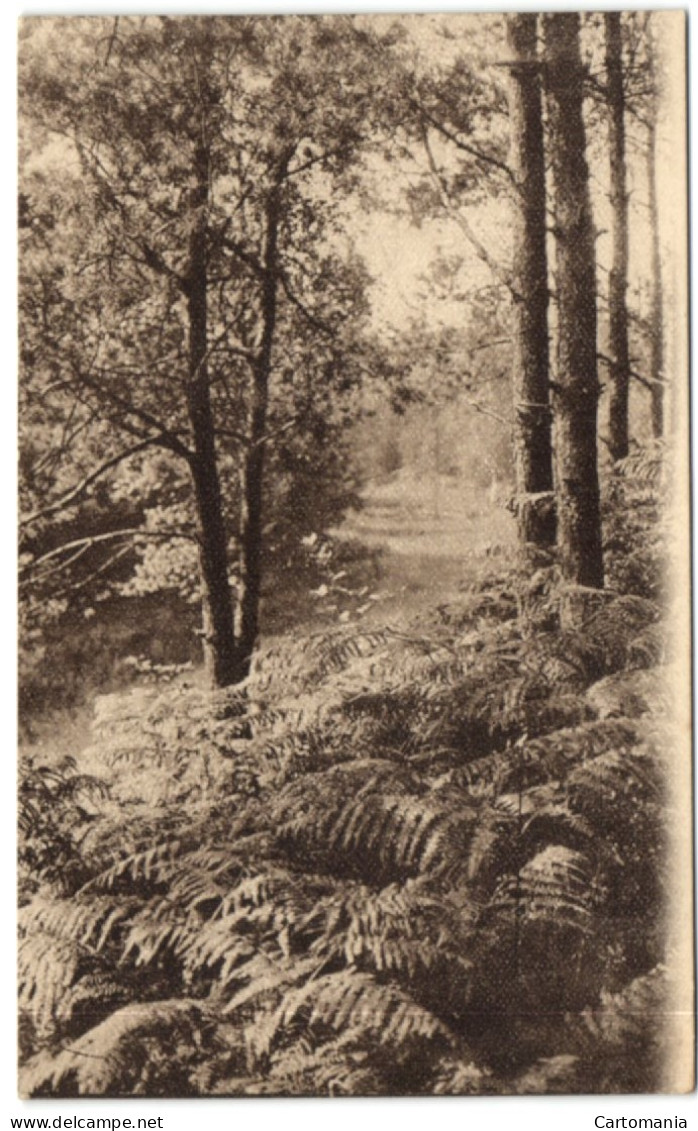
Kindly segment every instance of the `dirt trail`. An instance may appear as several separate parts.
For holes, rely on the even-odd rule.
[[[408,613],[452,598],[462,585],[473,579],[488,549],[513,546],[515,533],[512,515],[506,510],[504,498],[493,498],[488,489],[476,489],[460,480],[444,476],[438,478],[399,474],[381,482],[373,482],[364,492],[365,508],[349,515],[338,533],[380,550],[380,579],[376,589],[383,597],[379,605],[384,615],[393,609]]]

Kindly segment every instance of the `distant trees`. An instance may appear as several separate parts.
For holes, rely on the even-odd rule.
[[[604,586],[598,461],[597,419],[600,388],[597,371],[597,308],[596,233],[590,196],[584,100],[589,91],[602,91],[608,125],[611,260],[608,281],[608,324],[610,381],[608,449],[613,460],[623,460],[629,453],[629,389],[632,375],[650,389],[652,430],[656,437],[662,432],[663,361],[662,278],[656,183],[656,131],[657,109],[656,50],[647,21],[630,27],[619,13],[604,13],[602,38],[595,23],[587,28],[602,57],[603,83],[592,78],[582,62],[580,46],[581,17],[572,13],[550,13],[541,20],[546,42],[543,60],[537,58],[537,16],[521,13],[506,17],[509,87],[510,166],[515,183],[512,290],[513,304],[513,383],[517,414],[515,445],[518,473],[520,541],[542,544],[553,540],[555,526],[541,529],[532,524],[526,499],[546,500],[546,484],[551,484],[550,433],[544,426],[549,403],[546,240],[547,210],[551,212],[555,254],[555,319],[556,359],[553,400],[557,542],[562,575],[568,584],[597,588]],[[631,356],[629,296],[629,227],[628,150],[625,132],[629,101],[631,110],[646,123],[651,257],[650,272],[649,355],[646,375],[639,371]],[[547,112],[544,125],[540,93],[541,73],[544,77]],[[543,169],[547,158],[551,169],[549,201]]]
[[[417,224],[427,216],[454,221],[476,255],[510,294],[511,377],[514,407],[513,439],[516,473],[516,511],[521,545],[556,546],[565,584],[598,589],[604,585],[597,420],[601,387],[598,376],[599,322],[608,334],[610,356],[601,354],[610,371],[608,450],[614,460],[623,460],[629,452],[629,395],[631,375],[651,389],[653,429],[660,431],[662,379],[656,372],[661,366],[661,278],[656,196],[650,191],[650,222],[653,250],[649,372],[631,356],[629,290],[628,101],[644,100],[650,141],[657,97],[647,26],[612,12],[589,20],[566,13],[552,13],[544,19],[528,12],[490,19],[484,39],[476,31],[446,65],[442,60],[425,74],[416,59],[410,70],[404,60],[392,77],[407,109],[403,125],[416,170],[407,192],[409,208]],[[609,185],[611,246],[607,293],[598,286],[596,247],[599,225],[593,217],[586,130],[604,136],[602,161],[609,164],[596,179]],[[507,207],[512,242],[510,259],[498,245],[495,221],[478,209],[486,199],[493,212]],[[602,123],[589,98],[602,94]],[[504,146],[504,123],[508,126],[509,156]],[[554,271],[548,265],[548,252],[554,248]],[[539,38],[544,34],[544,51],[539,54]]]

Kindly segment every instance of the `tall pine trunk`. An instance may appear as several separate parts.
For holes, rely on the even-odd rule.
[[[514,445],[517,485],[517,518],[520,543],[548,546],[554,543],[556,530],[554,501],[549,381],[548,282],[546,247],[546,196],[540,65],[537,55],[537,16],[531,12],[507,15],[507,41],[513,60],[510,65],[508,95],[511,142],[510,164],[517,191],[513,220],[513,384],[515,419]]]
[[[610,169],[610,191],[612,215],[612,250],[613,259],[609,282],[609,342],[611,361],[611,383],[609,413],[609,449],[614,460],[626,458],[629,447],[628,403],[630,374],[627,297],[628,275],[628,200],[626,186],[625,107],[622,61],[621,17],[620,12],[607,12],[604,16],[606,49],[607,93]]]
[[[287,161],[283,161],[269,195],[265,212],[265,230],[262,260],[261,312],[262,320],[262,335],[260,347],[252,369],[252,384],[247,427],[246,448],[241,473],[241,511],[239,567],[240,573],[235,616],[235,635],[239,664],[244,675],[248,674],[259,629],[259,613],[262,579],[262,537],[265,440],[272,352],[277,313],[277,257],[281,183],[285,174]]]
[[[651,419],[653,436],[660,439],[664,432],[664,335],[663,312],[663,290],[657,184],[657,135],[656,106],[651,106],[648,124],[647,153],[647,167],[651,245],[651,292],[649,321],[650,332]]]
[[[222,687],[238,682],[246,674],[241,669],[233,631],[232,600],[228,576],[227,544],[215,447],[215,431],[211,405],[207,356],[207,277],[206,244],[208,192],[208,157],[205,147],[200,146],[195,155],[194,186],[191,196],[192,225],[189,243],[189,268],[186,288],[189,332],[189,355],[187,392],[187,409],[193,436],[193,453],[190,464],[194,487],[200,579],[201,583],[204,659],[208,679],[213,686]]]
[[[580,54],[578,13],[557,12],[545,15],[546,85],[548,100],[549,145],[554,187],[554,222],[556,242],[556,285],[558,305],[557,383],[555,387],[558,546],[563,577],[572,586],[604,587],[597,450],[597,424],[599,389],[597,370],[595,246],[590,197],[585,132],[582,113],[584,73]]]

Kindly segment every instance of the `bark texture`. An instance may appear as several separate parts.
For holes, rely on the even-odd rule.
[[[259,351],[253,365],[251,395],[248,413],[247,440],[241,471],[241,495],[239,579],[235,618],[235,633],[239,665],[244,674],[248,675],[259,628],[259,613],[262,579],[262,533],[265,438],[273,344],[277,313],[277,258],[281,187],[288,163],[287,159],[282,162],[276,179],[270,190],[265,212],[265,229],[262,262],[261,312],[263,329]]]
[[[579,13],[558,12],[544,16],[546,51],[546,86],[548,101],[549,147],[554,183],[554,221],[556,241],[556,285],[558,300],[557,382],[555,388],[558,544],[563,575],[569,584],[597,588],[604,587],[597,452],[597,425],[599,386],[597,374],[595,244],[590,200],[585,131],[582,116],[583,93],[583,69],[579,52]]]
[[[208,678],[213,686],[222,687],[238,682],[243,676],[233,630],[232,599],[228,576],[227,542],[215,448],[215,431],[211,405],[207,356],[207,281],[206,242],[208,192],[208,154],[203,146],[196,149],[194,185],[191,196],[192,224],[189,246],[189,268],[186,287],[189,331],[189,357],[187,391],[187,409],[193,437],[193,455],[190,461],[195,497],[199,567],[202,596],[204,662]]]
[[[548,304],[548,279],[546,245],[546,196],[540,65],[537,55],[537,16],[533,13],[513,13],[506,17],[508,45],[513,61],[509,69],[508,99],[511,139],[509,163],[517,188],[513,219],[513,383],[515,422],[514,444],[517,484],[517,514],[519,541],[523,544],[554,545],[556,530],[552,454],[549,375]]]
[[[618,11],[604,14],[606,50],[607,92],[612,224],[612,266],[609,279],[609,345],[611,361],[611,383],[609,413],[609,449],[614,460],[624,459],[628,455],[629,441],[628,408],[630,373],[627,298],[628,276],[628,201],[626,183],[625,109],[622,60],[621,15]]]

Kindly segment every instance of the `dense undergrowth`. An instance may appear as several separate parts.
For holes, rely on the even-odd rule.
[[[554,564],[501,565],[470,590],[409,625],[349,626],[285,641],[261,653],[246,687],[210,694],[184,685],[144,688],[98,700],[93,746],[73,762],[25,765],[21,790],[20,1031],[22,1092],[27,1095],[380,1095],[662,1090],[665,1033],[653,1018],[672,1009],[672,953],[664,895],[668,877],[666,842],[673,807],[672,654],[657,580],[661,538],[649,535],[657,510],[632,527],[627,497],[656,505],[657,485],[644,474],[617,480],[609,518],[609,569],[614,585],[574,630],[560,629]]]
[[[87,589],[76,595],[54,619],[45,618],[45,600],[35,603],[43,615],[40,631],[27,614],[21,627],[20,652],[19,724],[22,741],[28,745],[49,744],[57,728],[65,725],[66,715],[77,717],[89,710],[96,695],[124,690],[139,679],[201,666],[200,605],[185,600],[175,589],[126,597],[106,588],[101,594]],[[380,554],[350,540],[314,535],[300,541],[280,566],[277,562],[265,582],[261,612],[264,635],[277,635],[289,632],[311,619],[320,624],[363,608],[381,576]]]

